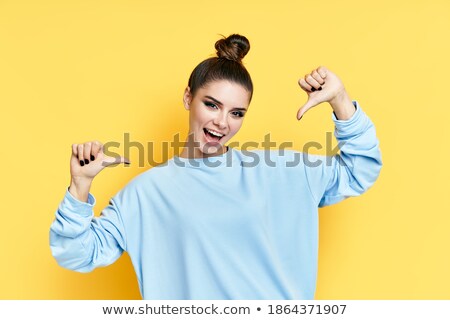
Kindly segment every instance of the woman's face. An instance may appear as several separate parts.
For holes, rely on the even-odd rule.
[[[185,157],[192,158],[205,157],[223,154],[225,150],[225,145],[239,130],[243,122],[244,117],[249,105],[250,94],[244,87],[239,84],[225,80],[209,82],[205,87],[198,89],[194,96],[192,96],[189,87],[186,88],[183,99],[185,108],[190,111],[189,118],[189,134],[188,141],[190,153],[189,155],[184,154]]]

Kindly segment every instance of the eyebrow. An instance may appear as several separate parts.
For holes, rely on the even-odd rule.
[[[223,106],[223,103],[214,98],[210,96],[204,96],[207,98],[212,100],[216,103],[222,106]],[[245,108],[233,108],[236,110],[247,111],[247,109]]]

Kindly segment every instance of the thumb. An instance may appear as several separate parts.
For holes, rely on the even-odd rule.
[[[307,102],[299,109],[297,115],[297,119],[300,120],[306,112],[317,104],[314,100],[309,98]]]
[[[123,163],[127,164],[131,164],[130,160],[129,159],[122,156],[114,156],[116,157],[105,156],[102,162],[102,165],[106,167],[111,165]]]

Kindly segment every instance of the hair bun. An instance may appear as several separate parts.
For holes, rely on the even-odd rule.
[[[243,59],[250,49],[250,45],[249,40],[245,37],[241,35],[237,34],[234,34],[219,40],[215,43],[215,49],[217,50],[217,54],[218,58],[223,58],[241,63],[242,58]]]

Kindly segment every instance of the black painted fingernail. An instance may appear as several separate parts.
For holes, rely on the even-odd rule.
[[[94,159],[96,158],[92,155],[90,155],[91,162],[92,161],[96,160]]]
[[[84,166],[84,164],[83,160],[80,160],[80,165],[83,166]]]
[[[319,91],[322,90],[322,87],[319,87],[318,91],[319,89]]]
[[[89,164],[89,160],[87,159],[84,160],[86,165]]]
[[[316,90],[313,86],[311,89],[312,92],[316,91]]]

